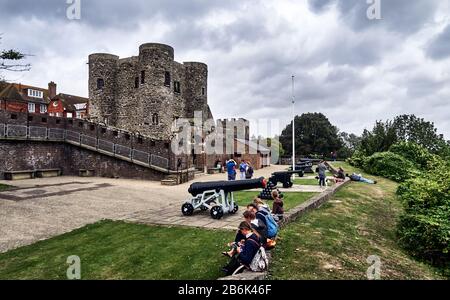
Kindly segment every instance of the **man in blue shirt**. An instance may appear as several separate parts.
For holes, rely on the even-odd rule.
[[[237,163],[232,159],[230,159],[226,164],[227,172],[228,176],[228,180],[230,180],[231,181],[236,179],[236,167]]]
[[[246,173],[248,166],[244,159],[240,164],[239,168],[240,174],[240,178],[241,180],[245,180],[246,178]]]

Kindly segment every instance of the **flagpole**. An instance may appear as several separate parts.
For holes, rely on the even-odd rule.
[[[296,76],[292,75],[292,170],[295,171],[295,163],[296,165],[295,156],[295,77]],[[294,173],[294,177],[295,179],[295,175]]]

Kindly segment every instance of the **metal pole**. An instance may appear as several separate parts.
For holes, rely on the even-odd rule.
[[[293,115],[292,122],[292,170],[295,171],[295,163],[296,165],[295,158],[295,101],[294,88],[295,88],[294,84],[295,80],[295,76],[293,74],[292,76],[292,117]],[[293,176],[294,176],[295,179],[295,173]]]

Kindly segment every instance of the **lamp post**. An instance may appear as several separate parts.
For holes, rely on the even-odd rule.
[[[294,89],[295,77],[296,76],[292,75],[292,170],[295,171],[295,100]],[[295,179],[295,174],[293,174],[293,175]]]

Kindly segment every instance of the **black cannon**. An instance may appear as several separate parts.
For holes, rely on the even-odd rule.
[[[303,173],[314,173],[313,168],[313,163],[315,163],[311,160],[305,160],[307,161],[302,161],[296,164],[295,166],[295,170],[298,171],[303,171]],[[292,171],[292,166],[288,169],[291,171]]]
[[[210,210],[211,217],[214,219],[221,219],[225,213],[234,214],[238,211],[238,206],[234,200],[233,192],[258,188],[263,188],[267,185],[265,179],[262,177],[258,179],[232,181],[200,182],[191,184],[188,191],[192,196],[187,202],[182,205],[182,213],[186,216],[191,216],[194,212],[194,210],[199,209],[203,211]]]
[[[305,176],[304,175],[304,171],[302,170],[298,170],[294,171],[285,171],[277,172],[273,173],[271,177],[269,178],[269,182],[270,182],[276,186],[279,182],[283,184],[283,188],[290,188],[293,186],[292,177],[293,174],[297,174],[301,177]]]

